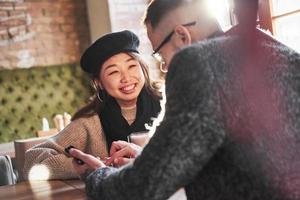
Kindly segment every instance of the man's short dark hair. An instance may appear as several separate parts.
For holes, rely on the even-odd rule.
[[[149,4],[146,11],[143,22],[145,23],[143,24],[150,24],[152,28],[156,28],[161,21],[163,17],[167,15],[170,12],[174,10],[182,5],[196,1],[198,0],[152,0]]]

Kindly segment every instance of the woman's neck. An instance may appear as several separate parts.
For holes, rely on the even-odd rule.
[[[131,110],[135,108],[136,108],[136,103],[135,105],[129,106],[123,107],[125,106],[121,106],[121,110]]]
[[[131,109],[136,107],[137,103],[137,100],[133,100],[131,101],[123,102],[117,101],[117,102],[123,111],[123,109],[127,109],[125,110],[130,109]]]
[[[135,105],[131,107],[121,107],[121,112],[123,117],[125,118],[129,125],[130,125],[135,121],[136,117],[136,105]]]

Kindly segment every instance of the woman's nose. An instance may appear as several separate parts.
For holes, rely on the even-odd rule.
[[[128,82],[130,79],[130,74],[127,72],[122,72],[121,77],[122,75],[121,80],[121,82]]]

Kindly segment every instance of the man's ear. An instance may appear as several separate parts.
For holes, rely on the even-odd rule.
[[[174,31],[176,38],[180,39],[176,41],[178,41],[178,44],[176,44],[182,46],[180,47],[191,45],[192,41],[191,37],[191,33],[189,31],[185,26],[181,25],[177,25],[174,29]]]

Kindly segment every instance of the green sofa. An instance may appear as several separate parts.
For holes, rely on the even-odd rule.
[[[41,67],[36,67],[28,69],[0,70],[0,143],[9,142],[18,139],[23,139],[35,136],[36,131],[42,129],[42,118],[45,117],[49,120],[50,127],[54,127],[53,121],[52,119],[55,114],[62,114],[66,112],[73,114],[86,103],[92,92],[91,88],[89,86],[89,78],[81,70],[78,64],[69,64],[67,65]]]

